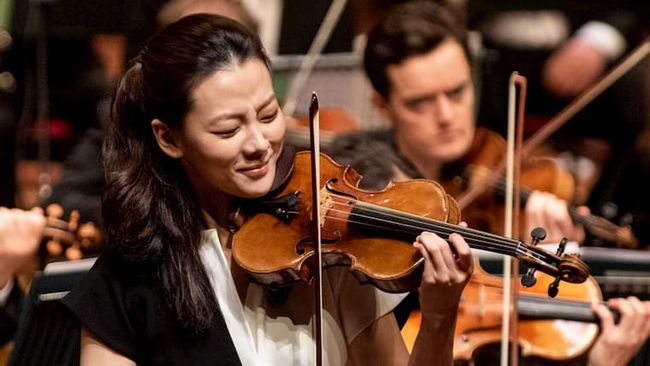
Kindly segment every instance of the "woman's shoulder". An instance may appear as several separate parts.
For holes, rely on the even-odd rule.
[[[165,303],[163,293],[152,275],[150,270],[126,263],[110,255],[101,255],[79,285],[70,292],[63,300],[64,305],[78,318],[82,326],[90,331],[101,341],[113,349],[132,359],[136,359],[138,346],[148,336],[145,332],[160,321],[160,316],[169,313],[160,311]]]
[[[126,262],[114,256],[104,254],[99,256],[93,266],[82,280],[64,299],[64,304],[79,316],[84,315],[91,317],[95,316],[95,309],[107,316],[109,315],[122,316],[122,314],[110,314],[111,312],[126,311],[132,314],[136,312],[137,308],[144,304],[161,304],[163,294],[155,275],[151,269],[146,266]]]

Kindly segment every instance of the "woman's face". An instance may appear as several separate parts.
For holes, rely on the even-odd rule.
[[[275,176],[276,162],[281,151],[285,129],[285,121],[273,89],[269,72],[265,64],[256,58],[251,58],[240,64],[235,64],[225,69],[214,73],[199,83],[191,93],[192,107],[186,117],[181,131],[176,131],[176,140],[182,153],[181,162],[201,200],[214,198],[215,194],[222,193],[237,197],[254,198],[262,196],[269,191]]]

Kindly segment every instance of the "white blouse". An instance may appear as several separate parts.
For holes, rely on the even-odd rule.
[[[287,299],[277,306],[269,304],[265,288],[253,282],[249,283],[244,304],[239,299],[236,286],[231,274],[230,266],[219,240],[216,229],[211,229],[202,232],[201,256],[216,296],[227,327],[243,365],[307,365],[315,363],[315,341],[313,333],[313,288],[303,283],[297,283],[291,286]],[[391,311],[407,294],[388,294],[368,284],[360,284],[347,267],[335,267],[324,270],[323,283],[323,329],[324,365],[344,365],[347,361],[347,346],[367,327],[377,319]]]

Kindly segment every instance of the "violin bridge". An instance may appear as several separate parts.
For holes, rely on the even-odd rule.
[[[320,226],[321,228],[325,227],[326,221],[328,218],[328,212],[334,208],[335,203],[332,197],[330,192],[323,186],[320,193],[321,197],[320,206],[320,220],[321,218]]]

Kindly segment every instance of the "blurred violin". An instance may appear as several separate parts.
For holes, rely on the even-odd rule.
[[[360,130],[360,124],[358,120],[343,109],[337,108],[324,108],[319,111],[320,117],[320,143],[324,148],[328,147],[338,134],[354,132]],[[299,117],[292,120],[295,123],[289,123],[285,137],[286,142],[296,147],[307,150],[310,146],[309,125],[309,121],[308,117]]]
[[[405,292],[415,288],[420,284],[424,261],[419,252],[411,243],[423,231],[433,232],[445,239],[452,233],[460,233],[471,247],[518,258],[528,266],[549,274],[555,279],[549,287],[549,294],[555,293],[560,281],[582,283],[589,277],[589,267],[574,255],[563,253],[563,247],[554,254],[519,241],[459,226],[460,212],[454,199],[437,183],[425,179],[390,184],[381,191],[364,190],[357,187],[361,177],[353,168],[341,166],[325,155],[320,154],[321,208],[322,258],[325,266],[348,265],[357,278],[388,292]],[[300,152],[296,154],[293,172],[277,194],[269,199],[256,201],[244,208],[248,218],[233,236],[232,253],[234,260],[258,282],[266,285],[279,286],[298,281],[310,282],[314,268],[314,251],[311,228],[310,153]]]
[[[496,201],[492,198],[503,199],[505,192],[505,182],[501,178],[490,180],[493,170],[503,159],[505,148],[505,141],[496,133],[479,128],[473,145],[463,162],[466,167],[460,173],[455,175],[442,185],[452,196],[457,197],[467,190],[475,186],[489,181],[491,185],[490,194],[474,202],[463,211],[470,226],[477,227],[490,232],[502,232],[503,215],[499,209],[501,203]],[[524,207],[531,192],[537,190],[551,193],[568,202],[572,200],[574,189],[573,177],[560,169],[558,165],[551,159],[545,158],[527,159],[522,166],[521,176],[520,203]],[[596,215],[579,213],[574,205],[567,203],[568,212],[574,222],[583,225],[586,231],[597,237],[604,239],[624,248],[637,248],[639,243],[629,226],[619,226],[604,218]]]
[[[60,260],[74,260],[98,254],[102,238],[101,232],[91,221],[83,224],[79,223],[79,214],[77,210],[71,210],[68,221],[61,219],[64,215],[64,211],[63,207],[57,204],[51,204],[46,207],[46,226],[44,230],[44,245],[41,251],[44,255],[44,262],[48,262]]]
[[[538,357],[555,361],[563,361],[575,359],[587,352],[597,337],[599,318],[592,312],[591,303],[602,301],[602,294],[596,281],[591,277],[582,284],[567,284],[561,288],[556,299],[551,299],[541,292],[544,287],[540,286],[525,288],[520,285],[517,306],[519,319],[518,323],[517,340],[523,357]],[[502,336],[501,332],[503,289],[503,282],[501,278],[487,273],[476,263],[474,272],[463,292],[457,317],[453,349],[455,361],[469,362],[474,359],[476,351],[486,346],[500,342]],[[401,332],[407,347],[411,350],[421,323],[421,314],[417,310],[412,312]],[[554,280],[550,277],[540,273],[536,275],[538,283],[547,284]]]

